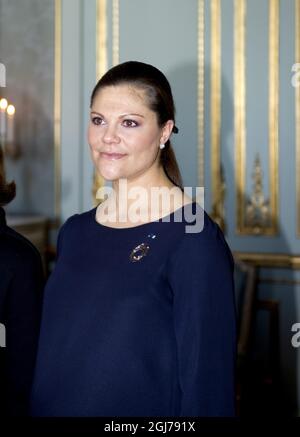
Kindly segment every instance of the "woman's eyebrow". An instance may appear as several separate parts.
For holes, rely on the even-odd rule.
[[[134,113],[125,113],[127,114],[122,114],[118,117],[121,118],[122,118],[126,116],[139,116],[137,117],[146,118],[143,115]],[[93,111],[92,109],[91,114],[96,114],[102,117],[105,117],[102,114],[96,111]]]
[[[119,119],[120,118],[122,118],[126,116],[136,116],[140,117],[145,118],[143,115],[134,113],[128,113],[120,115]]]
[[[100,113],[92,110],[89,112],[92,114],[96,114],[102,117],[104,116]]]

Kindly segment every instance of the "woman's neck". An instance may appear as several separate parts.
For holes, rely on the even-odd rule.
[[[184,205],[191,202],[193,200],[183,192],[180,188],[175,185],[166,177],[157,180],[145,183],[130,182],[126,179],[121,179],[113,183],[113,190],[107,199],[100,204],[97,211],[100,223],[106,217],[110,221],[117,223],[123,223],[127,225],[132,222],[136,223],[145,223],[156,220],[163,216],[167,215]]]

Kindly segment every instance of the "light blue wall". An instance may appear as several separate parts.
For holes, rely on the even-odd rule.
[[[153,0],[149,2],[137,0],[121,0],[120,5],[120,62],[131,60],[136,60],[152,64],[164,72],[168,78],[172,87],[177,111],[177,117],[176,122],[179,129],[179,134],[173,136],[172,140],[185,185],[196,187],[198,182],[197,161],[197,86],[198,82],[197,75],[197,0],[189,0],[189,7],[187,7],[186,2],[170,0]]]
[[[62,217],[65,218],[72,213],[81,209],[82,201],[82,131],[83,127],[82,82],[83,65],[82,58],[82,9],[80,0],[64,0],[62,3],[62,72],[61,95],[61,138],[62,190],[61,205]]]

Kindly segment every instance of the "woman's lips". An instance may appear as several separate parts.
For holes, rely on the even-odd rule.
[[[123,154],[113,153],[108,153],[102,152],[100,155],[104,158],[110,160],[115,160],[123,158],[123,157],[127,155]]]

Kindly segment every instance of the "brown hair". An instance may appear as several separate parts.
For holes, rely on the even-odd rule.
[[[0,206],[4,206],[9,203],[13,200],[16,194],[16,186],[14,181],[10,183],[7,183],[5,179],[4,161],[3,152],[1,146],[0,147]]]
[[[175,121],[175,106],[170,85],[167,79],[163,73],[155,67],[151,65],[136,61],[129,61],[118,65],[107,71],[98,82],[92,92],[90,106],[92,107],[94,99],[100,89],[109,86],[124,84],[132,85],[145,91],[148,101],[148,107],[156,113],[159,126],[162,127],[169,119]],[[168,178],[177,186],[183,190],[183,184],[181,175],[174,151],[169,139],[160,153],[160,162]],[[178,130],[174,123],[173,132],[177,134]]]

